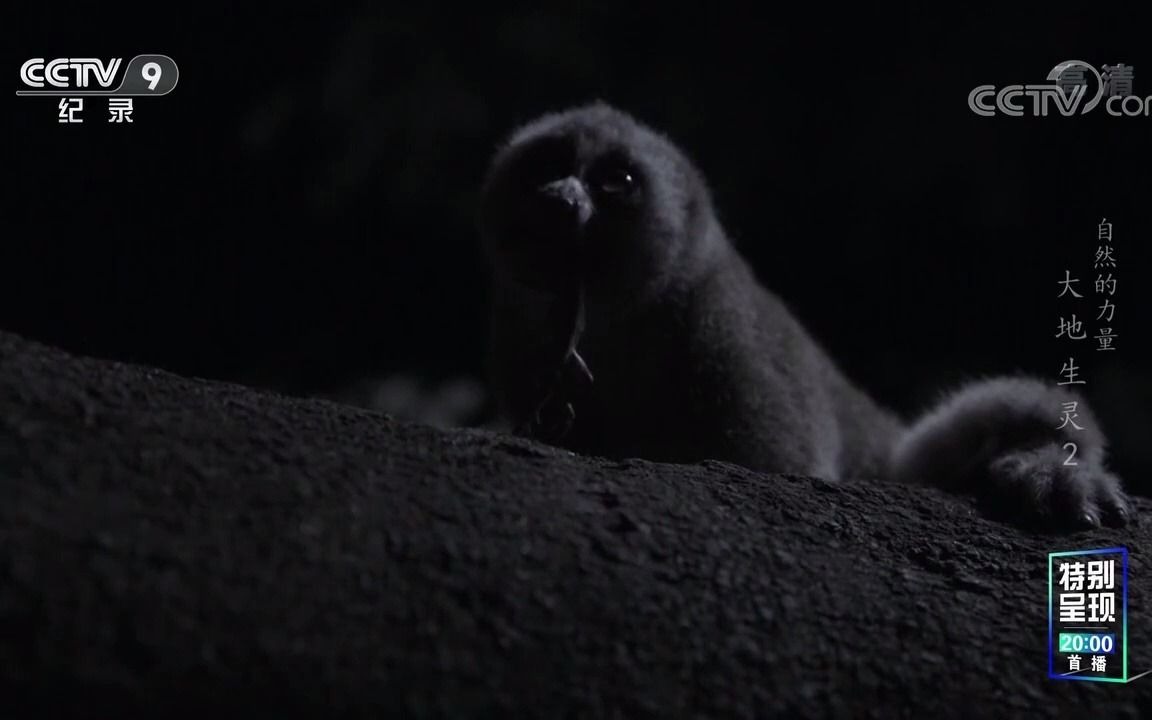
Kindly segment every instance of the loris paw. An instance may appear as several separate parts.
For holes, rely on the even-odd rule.
[[[1083,529],[1104,525],[1119,527],[1126,525],[1132,517],[1133,510],[1121,487],[1119,479],[1092,461],[1069,466],[1065,463],[1067,456],[1058,445],[1053,444],[1042,448],[1010,452],[992,461],[989,466],[994,511],[1008,514],[1021,521],[1050,529]]]

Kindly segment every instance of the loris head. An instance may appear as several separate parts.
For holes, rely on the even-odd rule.
[[[723,242],[703,177],[671,142],[622,112],[602,103],[544,116],[517,131],[495,157],[482,195],[481,234],[498,272],[535,288],[558,290],[578,279],[590,288],[637,291],[665,281],[688,277],[705,262],[713,245]]]

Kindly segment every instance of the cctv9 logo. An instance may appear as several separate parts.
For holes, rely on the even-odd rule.
[[[178,82],[179,72],[175,62],[167,55],[137,55],[126,65],[119,84],[113,89],[109,89],[121,64],[119,57],[104,62],[96,58],[58,58],[46,62],[44,58],[32,58],[21,65],[20,76],[26,89],[18,91],[16,95],[31,95],[73,97],[78,96],[160,96],[171,92]]]

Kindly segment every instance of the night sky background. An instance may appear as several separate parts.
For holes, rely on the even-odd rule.
[[[1025,370],[1054,380],[1072,348],[1088,380],[1087,392],[1115,446],[1115,466],[1134,490],[1149,491],[1152,471],[1152,360],[1144,334],[1152,316],[1150,229],[1152,117],[1114,118],[1099,110],[1075,118],[977,118],[967,107],[968,92],[978,84],[1038,83],[1062,59],[1134,66],[1136,95],[1152,95],[1152,65],[1137,21],[1112,7],[1037,15],[1002,9],[986,15],[938,8],[879,11],[815,5],[756,18],[668,3],[643,9],[611,3],[570,3],[552,12],[530,5],[468,16],[430,4],[387,10],[366,2],[302,12],[204,8],[155,16],[63,12],[55,4],[32,7],[9,22],[8,87],[19,90],[18,68],[26,58],[172,56],[182,71],[178,87],[167,97],[137,99],[133,125],[107,125],[104,99],[88,101],[83,125],[58,125],[56,99],[10,97],[7,188],[0,247],[0,328],[83,353],[300,394],[364,400],[364,385],[399,375],[434,387],[482,375],[487,270],[474,231],[477,193],[489,156],[511,128],[542,113],[599,98],[617,105],[676,139],[709,177],[726,227],[769,287],[781,295],[852,377],[900,412],[915,413],[945,388],[967,377]],[[1054,339],[1059,318],[1074,311],[1094,330],[1096,225],[1104,215],[1115,224],[1117,352]],[[1066,267],[1087,296],[1077,306],[1055,298]],[[459,419],[479,423],[484,411],[464,403]]]

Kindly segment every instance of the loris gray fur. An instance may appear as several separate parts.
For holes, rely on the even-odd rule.
[[[1094,429],[1076,433],[1077,465],[1064,465],[1071,429],[1056,429],[1063,402],[1075,400],[1082,420],[1091,416],[1083,399],[1033,378],[997,378],[964,385],[927,414],[908,425],[850,381],[775,295],[760,284],[719,223],[703,176],[670,140],[610,106],[600,103],[542,117],[517,131],[495,156],[483,193],[480,231],[495,269],[489,369],[502,413],[514,427],[583,453],[677,462],[719,459],[767,472],[807,474],[832,479],[878,478],[938,485],[976,494],[993,509],[1018,520],[1056,527],[1125,523],[1131,511],[1116,477],[1105,469],[1105,438]],[[560,407],[563,418],[549,430],[539,417]]]

